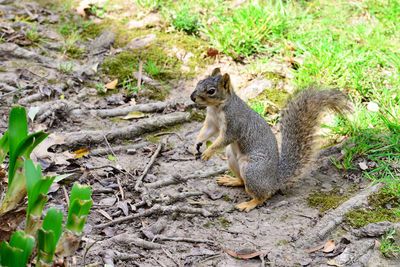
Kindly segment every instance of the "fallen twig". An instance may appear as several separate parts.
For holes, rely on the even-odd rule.
[[[152,144],[149,142],[144,142],[138,144],[123,146],[118,146],[112,147],[112,150],[116,153],[127,153],[128,150],[134,150],[139,149],[146,146]],[[106,155],[110,153],[110,149],[108,148],[98,148],[90,151],[90,155],[99,156]]]
[[[184,140],[178,133],[174,132],[159,132],[161,133],[157,133],[153,136],[160,136],[164,135],[173,134],[177,136],[181,141]]]
[[[167,256],[168,257],[178,265],[178,267],[183,267],[182,262],[181,264],[180,260],[174,258],[172,255],[167,249],[163,248],[162,249],[163,251]]]
[[[207,243],[211,244],[215,243],[212,240],[202,239],[189,238],[181,237],[169,237],[161,235],[156,235],[152,241],[154,241],[153,242],[157,240],[166,241],[184,242],[193,243]]]
[[[101,246],[105,247],[109,247],[114,245],[115,243],[120,244],[133,244],[136,246],[141,247],[145,249],[158,249],[162,248],[163,245],[147,241],[133,236],[125,233],[123,233],[115,236],[109,239],[102,242],[101,241]]]
[[[141,188],[143,184],[143,179],[147,174],[149,170],[154,163],[156,158],[159,154],[161,150],[163,145],[162,142],[158,143],[158,144],[156,149],[146,166],[142,173],[137,180],[135,186],[135,190],[140,192],[144,191]]]
[[[119,252],[115,250],[107,249],[104,253],[104,263],[112,264],[113,267],[114,265],[114,260],[131,260],[136,259],[141,257],[140,255],[136,254],[125,253]]]
[[[158,188],[174,184],[192,179],[199,179],[208,178],[211,176],[215,176],[225,172],[228,170],[228,166],[222,166],[224,167],[219,167],[215,169],[211,170],[207,170],[206,172],[196,172],[192,174],[185,177],[181,177],[177,175],[174,176],[166,179],[157,181],[152,183],[149,183],[145,184],[146,187],[151,188]]]
[[[183,199],[187,199],[189,197],[195,196],[199,196],[203,194],[202,192],[181,192],[183,193],[178,193],[174,195],[169,195],[160,199],[156,199],[155,201],[157,202],[161,202],[165,204],[170,205]]]
[[[158,204],[155,204],[152,208],[136,214],[116,219],[112,221],[102,224],[92,226],[96,229],[101,229],[108,226],[124,222],[133,220],[137,218],[150,216],[154,214],[170,214],[176,212],[180,213],[197,214],[203,215],[205,217],[209,217],[214,215],[210,212],[204,209],[194,208],[188,207],[166,206],[162,206]]]

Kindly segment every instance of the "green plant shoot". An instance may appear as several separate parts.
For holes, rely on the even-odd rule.
[[[48,211],[44,219],[42,228],[38,229],[38,245],[37,262],[36,266],[47,266],[46,262],[47,263],[52,263],[58,241],[60,237],[62,230],[63,212],[59,211],[54,207],[51,207]]]
[[[70,202],[67,221],[65,228],[75,233],[79,233],[82,232],[85,223],[90,209],[92,205],[91,194],[91,190],[90,186],[83,186],[76,183],[73,187],[71,191]]]
[[[26,182],[28,197],[27,222],[25,232],[29,234],[35,235],[36,232],[40,225],[40,219],[44,206],[48,199],[47,194],[48,191],[55,178],[56,177],[42,177],[42,172],[39,163],[36,167],[31,159],[25,161],[25,166]]]
[[[9,163],[8,178],[9,180],[7,193],[0,208],[0,215],[16,207],[21,200],[25,197],[26,193],[25,174],[23,170],[24,159],[28,159],[34,148],[48,136],[48,134],[41,131],[28,135],[27,130],[28,128],[25,108],[21,107],[13,107],[10,113],[9,124],[8,130],[1,139],[0,144],[2,146],[0,154],[0,159],[6,156],[1,154],[8,150],[9,156]]]
[[[35,239],[31,236],[26,234],[22,231],[18,229],[12,236],[9,243],[2,241],[0,248],[0,266],[17,267],[25,267],[28,261],[34,245]]]

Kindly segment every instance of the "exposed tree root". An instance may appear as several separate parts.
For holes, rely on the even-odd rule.
[[[203,215],[205,217],[209,217],[214,215],[210,212],[204,209],[194,208],[188,207],[182,206],[184,207],[172,206],[163,206],[156,204],[151,208],[149,209],[139,213],[124,217],[116,219],[112,221],[103,224],[95,225],[94,228],[97,229],[101,229],[111,225],[133,220],[137,218],[150,216],[154,214],[170,214],[176,212],[180,213],[197,214]]]
[[[132,139],[138,136],[147,132],[155,131],[161,128],[174,125],[181,123],[187,122],[190,118],[190,114],[185,112],[177,112],[164,115],[141,120],[134,124],[129,126],[111,130],[105,131],[87,131],[73,132],[68,134],[66,139],[64,143],[65,146],[75,148],[81,146],[86,146],[94,144],[98,144],[104,142],[104,135],[110,142],[116,139],[122,140],[127,139]]]
[[[377,191],[381,188],[382,184],[376,184],[367,188],[358,194],[354,196],[345,202],[337,208],[323,217],[315,226],[311,228],[309,233],[305,233],[304,237],[300,239],[296,242],[296,247],[309,247],[314,245],[327,237],[339,224],[343,222],[344,215],[350,211],[359,207],[365,202],[367,201],[369,196]]]
[[[211,176],[215,176],[220,174],[223,173],[228,170],[228,169],[227,165],[223,167],[219,167],[210,171],[206,171],[206,172],[199,171],[185,177],[182,177],[178,175],[173,175],[175,176],[166,179],[157,181],[152,183],[149,183],[145,184],[146,187],[151,188],[159,188],[161,187],[179,183],[185,181],[192,179],[199,179],[207,178]]]

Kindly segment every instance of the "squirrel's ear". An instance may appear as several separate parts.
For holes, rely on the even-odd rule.
[[[221,86],[226,89],[226,91],[230,93],[231,91],[231,86],[230,77],[228,73],[225,73],[222,77],[220,81]]]
[[[220,68],[215,68],[212,72],[211,76],[214,76],[222,74],[221,73],[221,72]]]

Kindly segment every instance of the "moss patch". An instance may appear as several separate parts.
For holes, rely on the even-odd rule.
[[[319,212],[324,212],[330,209],[333,209],[337,207],[347,200],[349,196],[344,194],[340,194],[337,189],[335,189],[329,192],[323,192],[313,191],[311,195],[307,199],[308,205],[311,207],[315,208],[319,208]]]
[[[355,210],[349,212],[345,215],[344,220],[348,225],[359,228],[369,224],[382,221],[399,222],[400,220],[399,211],[398,209],[400,201],[400,196],[396,196],[395,194],[385,191],[380,191],[380,192],[369,197],[369,206],[366,208],[359,208]]]

